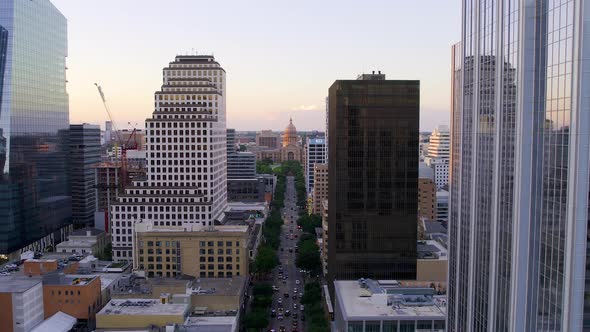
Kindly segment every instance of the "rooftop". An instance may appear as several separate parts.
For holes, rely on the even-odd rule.
[[[428,220],[424,220],[423,223],[424,225],[425,233],[430,234],[438,234],[436,233],[446,234],[447,232],[447,228],[443,226],[444,225],[440,222]]]
[[[158,300],[148,299],[113,299],[106,305],[105,305],[97,315],[151,315],[155,316],[164,315],[184,315],[188,310],[190,304],[162,304],[158,298]]]
[[[427,259],[448,260],[447,251],[441,244],[435,240],[420,240],[417,244],[418,259]]]
[[[190,232],[194,233],[198,232],[200,233],[211,232],[209,233],[218,232],[232,232],[247,233],[249,227],[245,225],[233,225],[211,226],[205,226],[198,224],[186,224],[182,226],[154,226],[152,222],[140,222],[135,224],[135,228],[136,232],[140,233],[147,232],[147,233],[154,232],[154,233],[158,232]]]
[[[202,332],[230,332],[234,331],[237,324],[237,316],[197,316],[195,317],[188,317],[185,322],[183,326],[179,328],[179,331]]]
[[[245,276],[235,276],[231,278],[199,278],[194,280],[190,289],[191,294],[208,295],[213,295],[236,296],[240,295],[245,285]]]
[[[69,331],[73,328],[77,321],[75,317],[71,316],[60,311],[59,311],[53,315],[31,330],[31,332],[65,332]]]
[[[446,296],[433,295],[435,291],[431,288],[403,287],[396,281],[361,279],[354,281],[334,281],[336,300],[342,309],[342,313],[346,320],[361,320],[376,317],[383,320],[415,319],[434,320],[445,320],[446,314]]]
[[[227,205],[226,211],[250,211],[254,210],[261,211],[268,209],[268,204],[265,202],[242,202],[236,201],[238,202],[228,202]]]
[[[21,276],[0,276],[0,293],[21,293],[26,291],[32,288],[43,281],[41,278],[32,278]]]
[[[101,285],[101,290],[103,290],[107,288],[114,282],[118,280],[122,275],[122,273],[94,273],[90,275],[83,275],[79,274],[73,275],[68,275],[68,277],[77,278],[84,278],[93,277],[97,276],[100,277]]]
[[[99,277],[95,275],[65,275],[62,273],[51,273],[43,276],[43,281],[44,285],[54,285],[77,286],[83,286],[87,285],[95,279]]]

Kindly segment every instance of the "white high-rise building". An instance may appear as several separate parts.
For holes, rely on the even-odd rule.
[[[428,153],[428,157],[434,158],[438,158],[449,159],[450,155],[450,131],[448,125],[439,125],[432,133],[429,138]]]
[[[428,148],[428,156],[424,159],[425,163],[434,170],[435,182],[438,189],[443,188],[447,185],[449,180],[450,140],[450,134],[449,127],[445,125],[439,125],[432,133],[430,136]]]
[[[314,164],[323,164],[327,162],[326,145],[326,140],[318,138],[307,138],[305,149],[305,159],[304,168],[305,182],[308,193],[311,193],[313,188],[314,182]]]
[[[155,110],[151,119],[146,119],[146,149],[147,175],[145,180],[133,182],[118,199],[112,208],[113,221],[112,226],[113,258],[117,261],[131,261],[134,223],[145,221],[153,222],[155,226],[180,226],[188,224],[213,225],[215,220],[221,220],[227,204],[226,173],[226,106],[225,71],[213,56],[203,55],[192,56],[177,56],[175,60],[163,69],[164,78],[161,90],[155,93]]]

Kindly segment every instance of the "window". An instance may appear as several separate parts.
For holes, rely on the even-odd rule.
[[[348,328],[347,332],[363,332],[363,322],[361,321],[349,321],[348,324]]]
[[[398,330],[398,321],[383,321],[383,332],[397,332]]]
[[[378,321],[365,321],[365,332],[380,332],[380,322]]]

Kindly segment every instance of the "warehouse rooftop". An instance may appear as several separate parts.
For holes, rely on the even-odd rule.
[[[385,281],[385,280],[360,279],[355,281],[334,281],[335,287],[336,300],[347,320],[361,320],[372,317],[380,317],[380,319],[414,319],[418,317],[422,319],[445,320],[446,314],[446,296],[433,295],[435,291],[431,288],[404,287],[398,282],[394,280]]]
[[[97,315],[152,315],[156,316],[165,315],[182,315],[186,314],[189,308],[189,304],[162,304],[160,300],[148,299],[113,299],[106,305],[105,305]]]

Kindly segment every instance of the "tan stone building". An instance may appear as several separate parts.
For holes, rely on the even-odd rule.
[[[314,164],[314,184],[312,192],[312,198],[313,204],[312,213],[315,214],[321,215],[323,211],[322,205],[324,200],[327,200],[328,196],[328,164]]]
[[[173,277],[180,275],[186,275],[196,277],[228,277],[248,275],[249,259],[248,243],[249,239],[249,226],[206,226],[196,225],[174,226],[155,226],[151,223],[137,223],[135,227],[135,238],[133,244],[134,267],[144,271],[148,277],[152,276]]]
[[[418,178],[418,218],[425,218],[429,220],[436,220],[436,185],[432,179],[428,178]]]
[[[256,134],[256,144],[261,147],[266,147],[266,148],[274,150],[279,148],[281,144],[281,137],[279,133],[276,133],[271,130],[262,130],[262,131]]]
[[[256,160],[262,160],[269,159],[276,163],[292,160],[298,161],[303,164],[303,158],[304,156],[303,149],[299,141],[296,128],[293,124],[291,118],[289,124],[286,128],[282,138],[282,147],[275,149],[261,150],[256,152]]]

